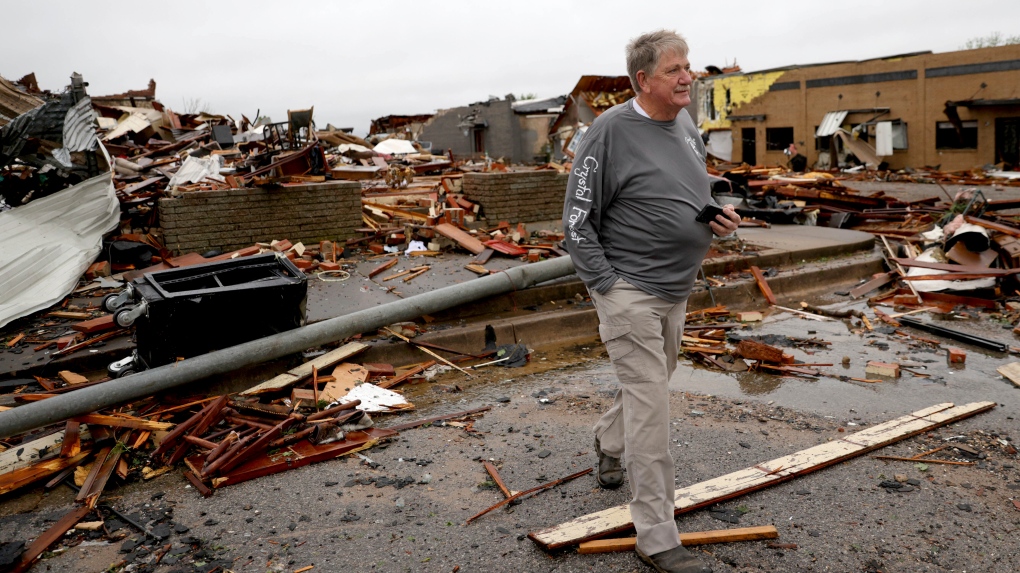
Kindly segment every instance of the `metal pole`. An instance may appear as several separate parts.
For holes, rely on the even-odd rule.
[[[518,266],[502,272],[335,318],[138,373],[0,412],[0,439],[101,409],[158,393],[191,382],[303,351],[311,347],[341,340],[360,333],[372,331],[396,322],[407,321],[479,299],[521,289],[574,273],[573,262],[565,256],[541,262]]]

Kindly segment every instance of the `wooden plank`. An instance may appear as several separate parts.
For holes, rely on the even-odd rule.
[[[3,474],[3,478],[0,482],[0,496],[64,470],[78,465],[91,454],[91,450],[83,451],[72,457],[68,458],[59,457],[53,458]]]
[[[675,495],[675,514],[687,512],[741,496],[813,471],[827,467],[921,433],[995,408],[995,402],[977,402],[959,406],[948,403],[936,405],[849,435],[843,438],[706,481],[676,490]],[[621,505],[580,517],[562,524],[529,533],[529,537],[543,549],[550,550],[632,529],[628,505]]]
[[[881,287],[893,281],[898,274],[895,270],[885,273],[880,276],[864,283],[850,290],[850,296],[854,299],[858,298],[869,292]]]
[[[493,481],[503,494],[505,498],[510,498],[517,493],[510,490],[503,481],[494,465],[488,461],[484,461],[483,464],[484,468],[491,477]]]
[[[486,248],[481,252],[477,255],[470,263],[471,264],[484,265],[491,258],[494,253],[494,250],[490,248]]]
[[[103,449],[106,454],[105,459],[101,452],[94,461],[92,468],[85,482],[76,497],[76,501],[83,502],[86,506],[94,508],[108,481],[114,472],[121,457],[125,450],[119,447]]]
[[[1015,362],[1004,365],[997,368],[997,372],[1014,384],[1015,386],[1020,387],[1020,362]]]
[[[480,255],[486,248],[484,244],[480,241],[466,232],[449,223],[442,223],[434,227],[436,232],[458,243],[463,248],[476,255]]]
[[[683,546],[690,546],[741,541],[750,541],[770,539],[775,539],[779,537],[777,529],[773,525],[698,532],[680,533],[679,538]],[[636,537],[622,538],[598,540],[581,543],[578,548],[578,553],[585,554],[633,551],[636,545]]]
[[[269,380],[261,383],[240,393],[244,395],[255,395],[284,389],[310,376],[313,368],[321,370],[338,363],[354,355],[367,349],[368,345],[357,342],[351,342],[334,350],[316,358]]]
[[[166,422],[156,422],[144,419],[121,415],[86,414],[72,419],[80,423],[101,425],[111,427],[138,429],[153,431],[166,431],[172,428],[174,424]]]
[[[776,305],[777,301],[771,289],[767,283],[761,269],[756,266],[751,266],[750,270],[756,281],[761,291],[769,305]]]
[[[85,517],[92,509],[87,506],[81,506],[72,510],[35,539],[26,549],[10,569],[10,573],[23,573],[29,570],[50,546],[61,538],[73,527]]]
[[[58,431],[8,449],[0,453],[0,476],[21,468],[27,467],[43,459],[51,457],[60,450],[64,437],[64,431]],[[82,428],[80,436],[82,440],[88,439],[87,431]]]
[[[914,259],[894,258],[893,261],[903,266],[945,271],[953,273],[987,274],[991,276],[1009,275],[1019,273],[1020,269],[998,269],[972,265],[967,265],[918,261]],[[950,277],[955,275],[943,275]]]
[[[1020,237],[1020,229],[1011,226],[993,222],[968,215],[964,217],[967,222],[989,229],[1015,237]]]
[[[401,374],[391,379],[378,382],[376,385],[381,388],[388,389],[397,385],[433,366],[439,362],[430,359],[430,361],[420,364]]]
[[[72,420],[68,420],[65,427],[64,436],[60,456],[66,458],[75,457],[81,450],[81,438],[80,434],[81,427],[80,423]]]
[[[396,265],[399,261],[399,257],[394,256],[391,260],[383,263],[377,266],[370,271],[368,275],[369,278],[372,278],[386,270]]]

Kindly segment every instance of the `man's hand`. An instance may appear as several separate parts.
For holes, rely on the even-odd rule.
[[[723,205],[723,214],[716,216],[715,220],[708,224],[716,236],[723,237],[732,234],[738,227],[741,220],[740,216],[735,212],[734,207],[730,204]]]

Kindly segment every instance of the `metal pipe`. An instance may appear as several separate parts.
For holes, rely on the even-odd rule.
[[[155,394],[191,382],[303,351],[309,348],[345,339],[356,334],[372,331],[393,323],[412,320],[426,314],[431,314],[462,304],[524,288],[574,273],[573,262],[566,256],[537,263],[522,265],[501,272],[317,323],[127,376],[0,412],[0,438],[10,437],[27,431],[115,405]]]

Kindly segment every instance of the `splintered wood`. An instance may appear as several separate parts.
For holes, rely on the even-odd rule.
[[[949,403],[939,404],[832,441],[713,479],[676,490],[675,495],[675,515],[704,507],[795,478],[799,476],[875,450],[884,446],[953,422],[990,410],[995,407],[996,402],[977,402],[959,406]],[[631,529],[630,511],[628,505],[620,505],[574,519],[565,523],[530,533],[529,537],[543,549],[551,550]]]

